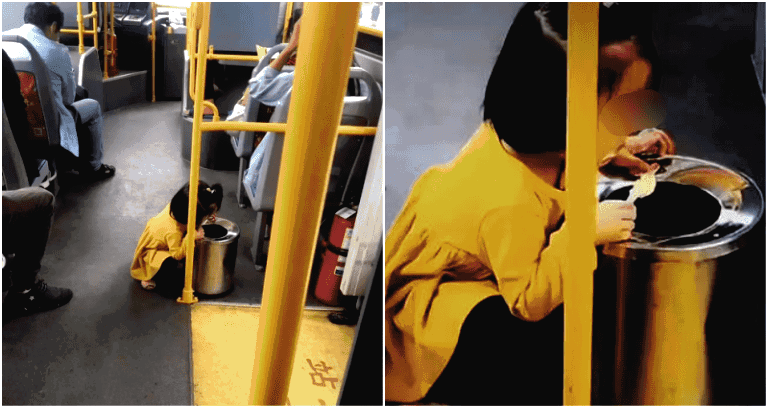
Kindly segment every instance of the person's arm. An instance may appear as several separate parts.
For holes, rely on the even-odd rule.
[[[632,176],[638,176],[654,170],[660,166],[656,163],[650,165],[637,156],[639,154],[647,154],[659,156],[673,155],[676,154],[676,147],[672,137],[668,131],[654,128],[643,130],[636,135],[628,136],[624,144],[613,154],[603,159],[599,167],[611,166],[626,169]]]
[[[512,206],[497,209],[486,215],[480,229],[481,248],[497,280],[500,292],[514,315],[526,321],[537,321],[545,317],[556,307],[563,302],[563,281],[562,274],[566,261],[565,233],[563,228],[551,234],[547,244],[546,221],[524,206]]]
[[[66,46],[57,43],[56,48],[57,52],[51,53],[52,59],[50,69],[60,77],[62,82],[62,97],[65,106],[69,106],[73,104],[75,100],[76,90],[75,74]]]
[[[487,214],[480,227],[480,241],[481,249],[498,282],[499,290],[514,315],[526,321],[537,321],[545,317],[556,307],[563,302],[563,272],[589,274],[589,279],[597,264],[597,251],[593,251],[592,269],[588,271],[576,271],[568,268],[567,237],[568,223],[564,222],[560,229],[547,234],[548,222],[531,207],[526,205],[517,205],[497,209]],[[598,211],[597,240],[596,245],[628,238],[635,224],[630,220],[635,218],[634,206],[626,203],[601,203]]]
[[[278,56],[275,60],[270,63],[270,67],[280,72],[282,68],[287,62],[290,58],[293,53],[297,49],[298,45],[299,36],[301,20],[300,18],[295,24],[294,29],[291,35],[289,42],[286,47]]]
[[[173,231],[166,234],[166,240],[170,254],[174,259],[179,260],[186,258],[186,246],[184,240],[183,233],[179,231]]]
[[[286,94],[292,88],[293,82],[293,72],[286,72],[282,73],[269,66],[266,67],[253,78],[249,82],[249,91],[250,97],[255,99],[264,104],[271,106],[275,106]]]

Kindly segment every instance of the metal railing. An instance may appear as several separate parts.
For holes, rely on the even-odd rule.
[[[78,25],[77,29],[62,29],[59,31],[63,34],[77,34],[79,38],[79,52],[81,55],[85,53],[84,46],[84,34],[93,35],[94,48],[98,49],[98,2],[92,2],[92,12],[86,15],[83,15],[81,2],[77,2],[77,15],[76,20]],[[92,18],[92,30],[84,30],[84,21],[89,18]]]
[[[591,377],[593,274],[596,267],[595,237],[596,225],[596,184],[597,166],[596,137],[598,128],[597,79],[598,57],[598,13],[599,3],[569,3],[568,11],[567,84],[566,189],[567,202],[565,211],[567,215],[568,264],[563,274],[564,288],[564,380],[563,399],[564,405],[589,405],[591,400]]]

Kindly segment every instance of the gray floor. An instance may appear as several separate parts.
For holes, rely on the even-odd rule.
[[[148,219],[163,209],[189,176],[189,163],[181,158],[180,102],[159,102],[134,105],[107,112],[104,116],[105,162],[116,166],[117,174],[113,179],[85,185],[70,177],[64,177],[57,197],[54,223],[40,275],[51,285],[71,288],[75,295],[70,304],[56,310],[10,321],[3,326],[3,404],[84,405],[128,404],[185,405],[191,404],[189,307],[144,290],[129,275],[130,266],[138,239]],[[221,183],[226,191],[220,215],[238,224],[241,230],[233,291],[221,298],[200,301],[260,304],[265,273],[253,265],[250,253],[255,212],[239,208],[235,200],[236,172],[201,169],[200,178],[209,183]],[[319,306],[318,302],[309,294],[307,306]]]
[[[385,188],[386,194],[385,229],[390,228],[417,177],[431,166],[448,162],[456,155],[482,121],[482,104],[486,83],[505,36],[521,3],[391,3],[386,6],[386,103]],[[656,3],[654,37],[661,59],[663,75],[660,92],[666,99],[668,110],[666,125],[674,134],[679,154],[710,160],[748,174],[765,193],[766,143],[766,108],[750,57],[755,51],[756,3]],[[765,405],[765,221],[764,217],[752,232],[750,244],[735,255],[721,260],[707,324],[707,338],[711,360],[713,403],[731,405]]]

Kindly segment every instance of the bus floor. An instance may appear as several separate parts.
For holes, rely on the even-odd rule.
[[[52,286],[71,288],[74,293],[73,301],[58,309],[12,320],[3,324],[3,362],[2,403],[14,405],[189,405],[193,403],[192,310],[206,306],[237,305],[260,305],[265,272],[254,267],[250,253],[255,215],[252,209],[239,209],[235,196],[237,173],[200,169],[200,179],[210,183],[222,183],[225,192],[220,216],[239,224],[240,232],[233,291],[216,299],[200,299],[200,303],[191,307],[142,289],[129,273],[135,247],[148,219],[160,212],[179,188],[189,179],[189,163],[181,158],[181,123],[179,102],[159,102],[134,105],[104,113],[104,162],[117,166],[115,178],[90,184],[80,182],[72,176],[62,175],[52,228],[39,276]],[[324,310],[309,293],[306,308]],[[256,329],[239,335],[250,335],[255,348]],[[347,327],[352,333],[345,332],[350,344],[355,328]]]

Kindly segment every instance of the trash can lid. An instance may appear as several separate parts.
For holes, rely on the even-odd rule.
[[[744,243],[744,235],[761,219],[764,209],[764,197],[754,181],[745,175],[709,161],[683,156],[667,156],[656,160],[661,166],[656,175],[657,185],[654,193],[635,202],[637,209],[636,227],[629,241],[605,245],[603,251],[607,256],[657,261],[696,262],[723,256],[740,248]],[[626,200],[634,181],[617,177],[601,176],[597,190],[600,201],[608,199]]]
[[[240,235],[239,227],[233,222],[217,216],[216,221],[215,222],[202,225],[205,235],[204,241],[228,241],[237,237]]]

